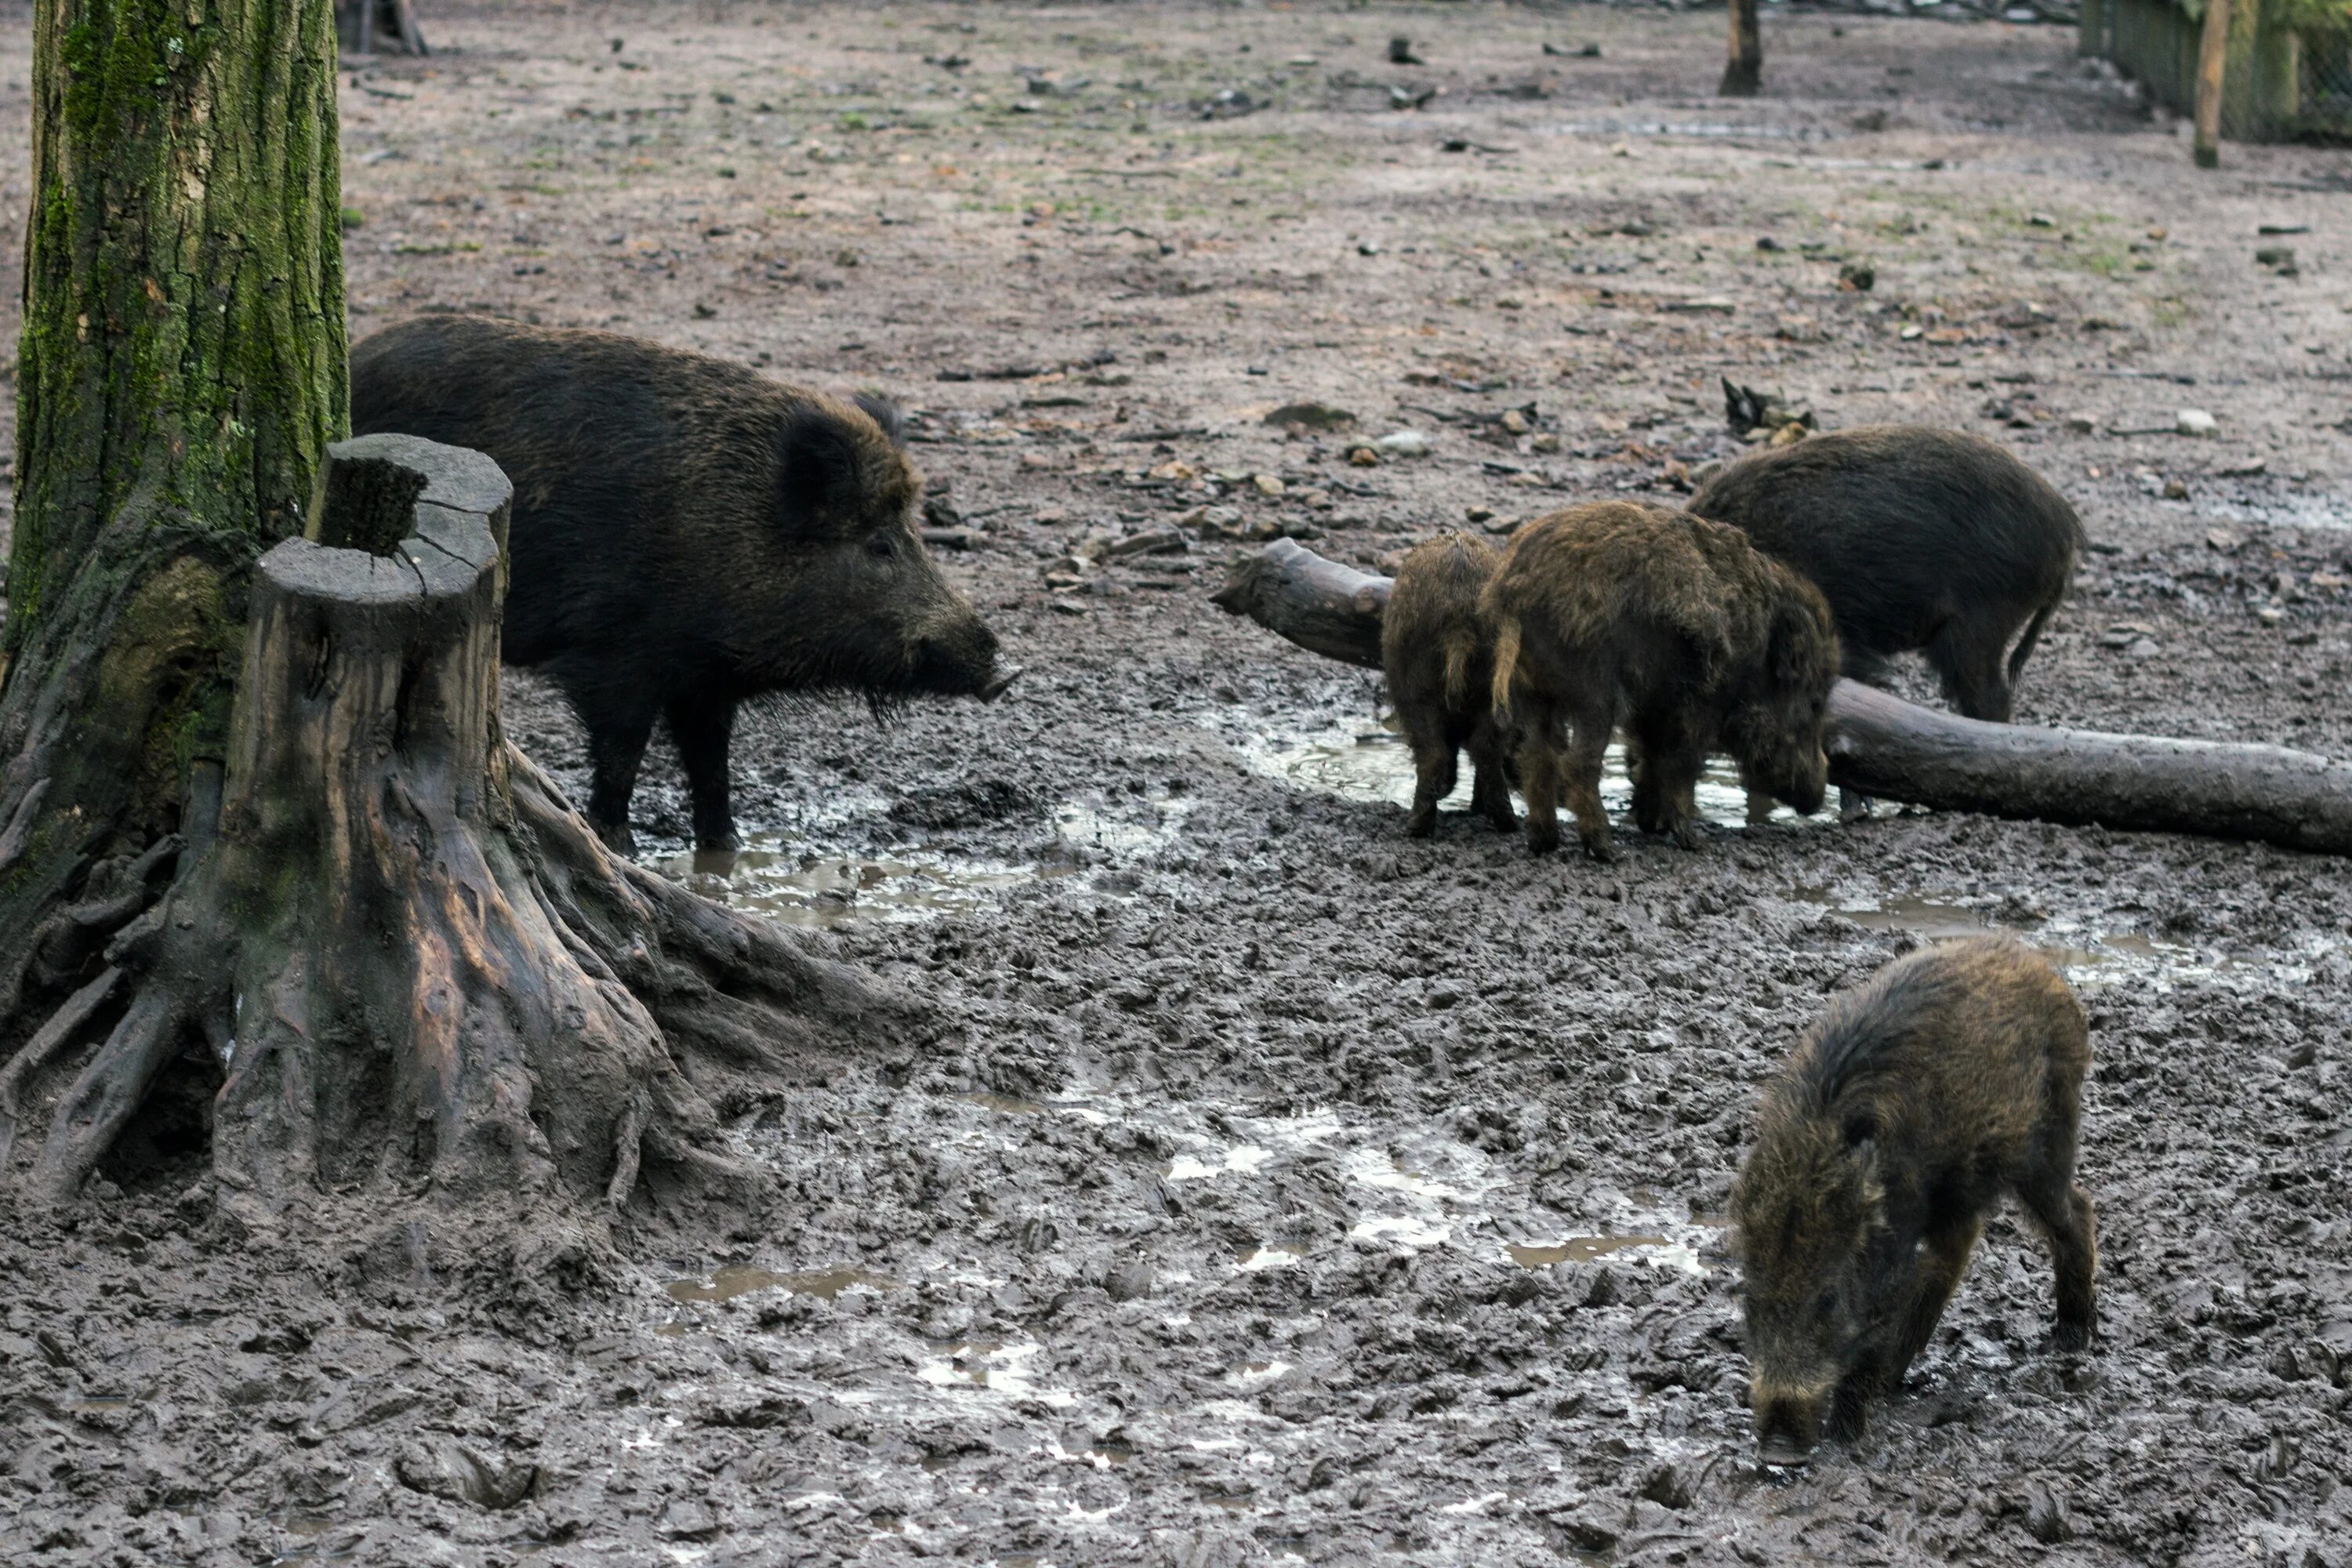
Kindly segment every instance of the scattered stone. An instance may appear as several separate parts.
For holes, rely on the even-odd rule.
[[[1250,482],[1259,494],[1270,498],[1280,497],[1286,493],[1286,486],[1281,479],[1271,474],[1259,473],[1253,476]]]
[[[2175,478],[2165,481],[2161,492],[2164,499],[2175,500],[2185,500],[2189,499],[2189,490],[2184,480]]]
[[[1426,63],[1414,51],[1413,42],[1408,37],[1397,36],[1389,40],[1387,47],[1387,58],[1390,63],[1399,65],[1414,65]]]
[[[1273,426],[1302,426],[1315,431],[1337,431],[1352,428],[1358,421],[1355,415],[1344,409],[1313,401],[1284,405],[1266,415],[1263,422]]]
[[[2209,531],[2205,536],[2205,542],[2208,548],[2223,552],[2235,552],[2243,542],[2239,535],[2228,530],[2217,528]]]
[[[1848,261],[1841,265],[1839,272],[1839,286],[1842,290],[1860,292],[1869,291],[1874,287],[1875,276],[1874,264],[1864,261]]]
[[[1434,85],[1414,88],[1394,85],[1390,88],[1390,101],[1391,109],[1402,111],[1420,109],[1437,96],[1438,89]]]
[[[2266,457],[2257,456],[2251,458],[2225,465],[2216,469],[2215,473],[2221,477],[2242,478],[2261,475],[2268,469]]]
[[[1369,446],[1359,446],[1350,448],[1348,454],[1348,459],[1350,465],[1356,467],[1377,467],[1381,461],[1380,454]]]
[[[2310,232],[2310,225],[2304,223],[2266,223],[2257,226],[2257,236],[2265,237],[2303,235]]]
[[[1377,438],[1371,445],[1374,451],[1383,457],[1417,458],[1428,456],[1433,448],[1430,439],[1425,434],[1408,428],[1391,432]]]
[[[1359,243],[1356,247],[1359,254],[1367,257],[1376,257],[1382,253],[1382,247],[1378,241],[1366,240]]]
[[[2038,212],[2027,214],[2026,222],[2029,226],[2041,227],[2056,227],[2056,220],[2049,215]]]
[[[1195,100],[1194,108],[1202,120],[1222,120],[1242,117],[1266,107],[1265,102],[1239,89],[1227,88],[1219,90],[1205,100]]]
[[[1726,377],[1722,379],[1727,421],[1733,433],[1746,440],[1761,441],[1772,438],[1780,430],[1795,425],[1809,432],[1820,426],[1814,412],[1790,406],[1781,394],[1738,384]]]
[[[2209,411],[2194,408],[2182,408],[2176,413],[2174,427],[2178,434],[2192,437],[2210,437],[2218,433],[2218,421]]]
[[[1781,242],[1773,237],[1769,235],[1758,237],[1754,247],[1760,252],[1782,252],[1786,248]]]

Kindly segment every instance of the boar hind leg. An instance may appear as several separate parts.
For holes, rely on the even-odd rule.
[[[2079,1351],[2088,1345],[2095,1325],[2095,1280],[2096,1263],[2095,1215],[2088,1196],[2063,1173],[2020,1189],[2019,1197],[2049,1243],[2055,1276],[2056,1318],[2053,1341],[2062,1351]]]
[[[2014,696],[2004,668],[2002,643],[1958,616],[1944,622],[1923,650],[1927,662],[1937,674],[1948,700],[1966,717],[1997,722],[2010,721]]]
[[[735,704],[731,700],[698,695],[675,697],[666,710],[666,719],[688,780],[697,848],[703,851],[731,851],[739,847],[730,808],[729,763]]]
[[[1523,720],[1525,729],[1518,755],[1521,785],[1527,806],[1527,830],[1530,852],[1539,855],[1554,851],[1559,843],[1558,810],[1560,778],[1560,739],[1558,714],[1529,700]]]
[[[1590,858],[1607,864],[1616,858],[1610,825],[1600,790],[1606,752],[1612,736],[1612,715],[1606,704],[1594,710],[1581,711],[1573,716],[1573,736],[1562,757],[1562,784],[1566,802],[1573,815],[1582,846]]]
[[[593,719],[583,714],[588,729],[592,778],[587,816],[606,846],[624,855],[634,853],[634,843],[629,820],[630,805],[642,757],[652,732],[652,716],[625,711],[617,716],[602,711]]]
[[[1467,745],[1474,769],[1472,809],[1498,831],[1508,833],[1516,830],[1517,824],[1512,805],[1502,748],[1491,724],[1482,723]]]
[[[1410,837],[1425,838],[1434,833],[1439,802],[1453,793],[1457,782],[1457,748],[1444,740],[1415,740],[1412,745],[1416,776],[1414,800],[1405,826]]]
[[[1927,1235],[1918,1263],[1914,1292],[1900,1331],[1889,1373],[1889,1384],[1899,1384],[1913,1361],[1927,1346],[1967,1268],[1982,1229],[1981,1221],[1971,1219]]]

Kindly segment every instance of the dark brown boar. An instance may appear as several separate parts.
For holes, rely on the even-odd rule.
[[[1474,767],[1473,809],[1503,832],[1517,828],[1506,769],[1506,744],[1492,710],[1493,635],[1480,610],[1480,596],[1501,557],[1493,546],[1475,535],[1455,532],[1424,542],[1409,552],[1398,572],[1381,621],[1381,649],[1390,696],[1416,765],[1416,791],[1406,830],[1415,837],[1433,833],[1439,803],[1454,790],[1459,752],[1467,749]]]
[[[1809,814],[1821,806],[1827,784],[1822,720],[1838,663],[1836,635],[1820,593],[1787,568],[1758,553],[1737,530],[1678,511],[1636,502],[1600,502],[1574,507],[1525,524],[1513,538],[1481,601],[1497,637],[1492,702],[1519,733],[1518,770],[1531,849],[1545,854],[1559,844],[1557,807],[1563,785],[1586,853],[1605,861],[1615,855],[1599,790],[1604,753],[1618,725],[1627,729],[1636,825],[1693,848],[1701,841],[1694,791],[1707,755],[1720,749],[1734,756],[1745,786]]]
[[[2008,450],[1969,434],[1916,426],[1882,426],[1822,435],[1745,458],[1711,479],[1689,501],[1693,513],[1740,528],[1760,550],[1797,570],[1822,589],[1836,620],[1847,676],[1878,684],[1892,656],[1919,650],[1937,675],[1948,701],[1968,717],[2006,722],[2012,715],[2016,682],[2047,624],[2066,595],[2084,537],[2076,511],[2056,489]]]
[[[2056,1276],[2056,1343],[2068,1350],[2087,1344],[2094,1326],[2095,1223],[2092,1204],[2074,1181],[2081,1089],[2090,1057],[2083,1007],[2048,958],[2011,938],[1958,941],[1903,956],[1834,1000],[1764,1094],[1755,1145],[1735,1183],[1730,1206],[1743,1267],[1747,1342],[1759,1456],[1769,1465],[1801,1463],[1822,1436],[1858,1436],[1870,1399],[1895,1387],[1931,1334],[2000,1194],[2013,1194],[2048,1239]]]
[[[880,707],[914,694],[995,696],[1012,678],[997,667],[997,639],[939,570],[912,528],[922,483],[897,442],[898,416],[880,399],[848,401],[774,382],[721,360],[621,335],[436,315],[384,330],[351,353],[354,431],[397,431],[485,451],[514,482],[502,657],[515,666],[545,666],[588,730],[593,775],[587,815],[610,843],[630,846],[629,807],[640,761],[656,717],[667,726],[687,774],[698,847],[734,847],[727,760],[736,706],[762,692],[858,693]]]

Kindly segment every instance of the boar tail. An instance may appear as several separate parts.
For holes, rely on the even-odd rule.
[[[1446,635],[1444,651],[1443,680],[1445,701],[1449,709],[1459,711],[1467,706],[1470,696],[1470,668],[1476,652],[1476,638],[1473,633],[1458,628]]]
[[[1491,706],[1497,717],[1507,715],[1511,705],[1511,695],[1518,663],[1521,642],[1520,626],[1516,617],[1507,616],[1501,618],[1496,628],[1494,670],[1491,692]],[[1449,656],[1448,679],[1449,690],[1453,682],[1452,662]]]
[[[2013,689],[2018,682],[2023,668],[2032,655],[2047,623],[2059,606],[2061,597],[2054,597],[2035,611],[2008,660],[2007,674],[2009,683]]]

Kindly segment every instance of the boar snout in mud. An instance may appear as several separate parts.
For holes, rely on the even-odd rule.
[[[2083,1080],[2090,1059],[2085,1013],[2047,956],[2009,937],[1952,942],[1895,959],[1862,985],[1839,994],[1764,1093],[1755,1142],[1732,1190],[1759,1458],[1775,1465],[1801,1462],[1819,1439],[1859,1436],[1872,1399],[1895,1388],[1931,1337],[1992,1212],[2005,1194],[2015,1197],[2048,1244],[2055,1277],[2055,1345],[2064,1351],[2087,1345],[2095,1325],[2095,1219],[2090,1201],[2074,1181]]]
[[[587,816],[610,844],[630,847],[629,807],[642,755],[657,720],[670,731],[687,777],[698,847],[735,847],[727,762],[737,706],[766,692],[858,694],[881,711],[916,695],[999,697],[1018,671],[999,666],[997,638],[940,569],[913,527],[922,483],[901,447],[899,414],[880,397],[843,399],[779,383],[722,360],[616,334],[437,315],[392,327],[357,344],[351,357],[354,431],[399,431],[484,451],[514,482],[503,656],[509,665],[544,668],[587,728],[592,780]]]

